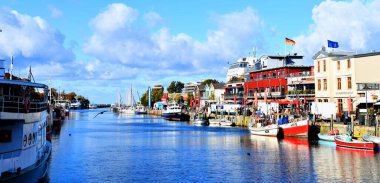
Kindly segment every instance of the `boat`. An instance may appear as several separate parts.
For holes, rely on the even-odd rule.
[[[97,109],[98,108],[97,104],[89,104],[89,108],[92,109]]]
[[[200,113],[199,112],[195,119],[192,123],[194,124],[192,125],[199,126],[208,126],[210,125],[209,121],[205,116],[204,114]]]
[[[74,109],[81,109],[81,104],[79,100],[75,99],[76,100],[72,100],[70,106],[70,110],[72,109],[76,110]]]
[[[337,146],[337,147],[353,149],[363,150],[374,151],[375,147],[375,143],[371,142],[360,141],[356,140],[352,140],[351,136],[347,135],[337,135],[335,138],[335,142]]]
[[[209,120],[209,126],[220,126],[220,119],[212,118],[210,119]]]
[[[225,118],[222,118],[220,121],[220,126],[234,126],[237,125],[233,122]]]
[[[132,86],[131,86],[129,91],[126,94],[126,102],[125,106],[118,110],[122,112],[121,113],[129,115],[134,115],[135,113],[135,108],[136,104],[133,96]]]
[[[335,129],[331,130],[328,134],[324,134],[318,133],[318,138],[321,140],[333,142],[335,141],[335,136],[338,135],[339,135],[339,131],[338,129]]]
[[[56,100],[55,103],[56,103],[56,107],[60,107],[64,109],[64,112],[65,116],[69,116],[70,103],[69,100]]]
[[[170,102],[167,107],[162,112],[162,117],[166,119],[166,120],[175,121],[189,121],[190,116],[187,114],[185,112],[176,102]]]
[[[147,114],[147,111],[145,107],[141,105],[138,105],[137,107],[136,105],[135,114],[139,115],[143,114]]]
[[[281,133],[280,136],[295,137],[303,137],[307,138],[308,137],[309,125],[309,120],[305,119],[306,120],[303,120],[296,119],[292,122],[278,125],[280,129],[279,133]]]
[[[46,129],[48,122],[48,87],[44,84],[32,82],[30,78],[21,80],[12,80],[12,74],[2,73],[5,77],[0,79],[0,89],[2,94],[0,98],[2,105],[0,109],[0,182],[5,181],[10,181],[22,177],[31,173],[41,174],[40,176],[44,176],[44,171],[36,171],[47,165],[47,160],[51,152],[51,143],[46,138]],[[8,74],[10,79],[6,79]]]
[[[249,128],[252,135],[268,136],[272,136],[276,137],[279,131],[279,127],[278,126],[274,124],[266,125],[264,127],[265,121],[265,119],[263,118],[256,118],[252,120],[249,125]]]
[[[367,142],[371,142],[375,143],[377,150],[380,151],[380,138],[378,137],[366,134],[364,134],[363,136],[362,134],[362,139]]]

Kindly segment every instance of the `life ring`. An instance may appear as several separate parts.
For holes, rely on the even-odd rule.
[[[29,97],[26,97],[24,100],[24,109],[25,113],[28,113],[30,108],[30,102]]]

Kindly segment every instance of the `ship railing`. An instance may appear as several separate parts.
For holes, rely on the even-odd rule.
[[[6,96],[0,96],[0,112],[7,112],[18,113],[22,113],[29,112],[27,113],[41,112],[45,110],[47,110],[47,102],[46,102],[39,100],[35,100],[31,99],[30,101],[30,105],[26,105],[25,102],[24,97]],[[27,111],[26,109],[28,108],[29,110]]]

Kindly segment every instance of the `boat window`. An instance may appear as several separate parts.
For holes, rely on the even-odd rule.
[[[12,131],[10,130],[0,130],[0,143],[7,143],[12,141]]]

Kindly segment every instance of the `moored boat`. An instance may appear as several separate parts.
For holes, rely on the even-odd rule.
[[[380,151],[380,138],[378,137],[366,134],[364,134],[363,136],[362,134],[362,139],[367,142],[371,142],[375,143],[377,150]]]
[[[279,130],[278,126],[273,124],[274,125],[265,125],[264,127],[265,121],[265,119],[263,118],[256,118],[249,124],[249,128],[252,135],[268,136],[272,136],[276,137],[279,131]]]
[[[360,141],[356,140],[352,140],[352,139],[350,136],[346,135],[337,135],[335,138],[335,142],[338,147],[353,149],[363,150],[374,151],[375,145],[375,143],[371,142]]]
[[[220,126],[234,126],[237,125],[233,122],[225,118],[222,118],[220,121]]]
[[[166,109],[165,108],[162,112],[162,117],[166,119],[166,120],[175,121],[189,121],[190,117],[189,115],[184,112],[180,106],[176,103],[169,103],[169,104]]]
[[[308,137],[309,125],[309,120],[305,119],[307,120],[301,120],[288,123],[279,125],[280,131],[284,136],[295,137],[303,137],[307,138]]]
[[[192,123],[193,125],[200,126],[208,126],[210,125],[209,121],[205,116],[204,114],[200,113],[196,115],[196,117]]]
[[[45,166],[51,151],[51,143],[46,138],[46,130],[48,115],[48,88],[46,85],[32,82],[30,80],[8,80],[1,78],[0,81],[0,88],[2,95],[0,99],[2,106],[0,110],[0,182],[6,180],[12,179]]]
[[[147,114],[147,111],[145,107],[141,105],[137,105],[139,106],[136,106],[135,113],[136,114],[138,115]]]
[[[333,142],[335,141],[335,135],[323,134],[318,133],[318,138],[321,140]]]

